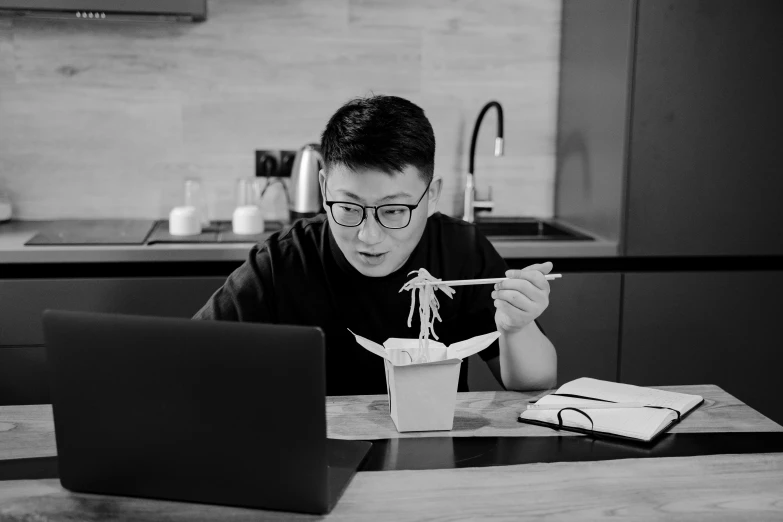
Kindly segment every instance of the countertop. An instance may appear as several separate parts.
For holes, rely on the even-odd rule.
[[[146,245],[48,246],[24,246],[26,242],[51,221],[12,221],[0,223],[0,264],[115,262],[184,262],[243,261],[254,243],[164,244]],[[490,240],[503,258],[533,258],[610,257],[616,256],[618,251],[617,242],[600,237],[584,229],[554,219],[549,221],[562,224],[596,239],[592,241],[574,241]]]
[[[352,440],[445,437],[514,437],[527,436],[582,437],[576,433],[551,429],[517,422],[518,413],[525,408],[529,401],[542,395],[542,391],[482,391],[457,393],[453,429],[449,432],[398,432],[390,416],[387,395],[328,396],[326,401],[327,433],[328,438]],[[671,429],[669,433],[740,433],[783,432],[783,427],[747,405],[739,399],[715,385],[679,385],[654,387],[661,390],[701,395],[705,401]],[[0,418],[11,425],[0,431],[0,460],[44,457],[56,455],[51,406],[52,405],[0,406]]]
[[[633,457],[603,460],[600,454],[612,445],[595,439],[577,462],[567,449],[582,436],[516,422],[517,413],[539,392],[474,392],[457,394],[454,425],[452,432],[398,434],[389,416],[386,395],[328,397],[326,407],[328,437],[387,441],[393,471],[359,471],[332,512],[325,517],[179,502],[74,493],[65,490],[57,479],[0,480],[0,514],[12,519],[62,521],[89,519],[194,521],[211,520],[454,520],[491,518],[495,520],[538,520],[542,518],[587,520],[645,519],[722,520],[779,520],[783,509],[783,454],[754,444],[758,452],[737,451],[714,442],[723,437],[737,437],[749,444],[762,438],[778,440],[782,428],[715,385],[660,387],[673,391],[703,395],[705,402],[671,430],[673,443],[661,446],[674,447],[679,437],[701,440],[702,453],[659,457],[633,446]],[[441,443],[440,453],[457,461],[465,456],[456,452],[460,439],[483,440],[487,437],[500,437],[501,441],[523,443],[540,448],[544,438],[565,449],[554,452],[552,459],[518,464],[514,452],[496,450],[497,464],[476,467],[475,462],[427,468],[399,466],[418,441],[431,450],[433,441]],[[0,459],[49,458],[57,453],[50,405],[0,407],[0,416],[6,426],[0,433]]]

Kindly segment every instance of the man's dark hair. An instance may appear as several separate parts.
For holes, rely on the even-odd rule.
[[[426,183],[432,180],[434,168],[435,140],[433,129],[423,110],[408,100],[394,96],[374,95],[370,97],[353,99],[336,111],[327,124],[321,138],[321,149],[327,173],[333,165],[343,165],[354,171],[361,169],[381,170],[391,175],[402,171],[409,166],[417,167]]]

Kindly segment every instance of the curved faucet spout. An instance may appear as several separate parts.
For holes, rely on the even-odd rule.
[[[503,156],[503,112],[502,107],[498,101],[491,101],[482,108],[479,114],[473,129],[470,147],[469,164],[464,195],[464,207],[463,220],[470,222],[474,222],[474,214],[475,210],[492,210],[492,201],[482,201],[480,205],[475,199],[475,189],[474,174],[475,152],[477,138],[482,121],[485,115],[492,107],[496,108],[498,114],[497,123],[497,132],[495,142],[495,156]]]
[[[481,124],[485,115],[492,107],[496,108],[498,114],[497,121],[497,131],[495,143],[495,156],[503,156],[503,109],[499,102],[495,101],[489,101],[481,110],[474,126],[471,140],[468,173],[474,175],[475,155],[476,142]]]

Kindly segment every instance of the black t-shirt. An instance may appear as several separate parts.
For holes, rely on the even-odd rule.
[[[409,272],[423,267],[432,275],[443,280],[504,277],[507,265],[488,240],[473,225],[436,212],[429,218],[420,242],[400,269],[384,277],[366,277],[351,266],[335,242],[325,215],[299,220],[286,229],[272,235],[262,244],[253,247],[247,260],[233,273],[193,318],[319,326],[324,332],[326,341],[327,395],[383,394],[387,393],[383,360],[359,346],[348,330],[381,344],[388,338],[417,338],[419,333],[418,298],[411,326],[406,326],[411,304],[411,292],[399,290],[412,277]],[[453,299],[436,290],[442,322],[435,321],[434,330],[445,345],[474,336],[496,331],[491,285],[456,286]],[[499,356],[498,340],[479,354],[486,360]],[[467,359],[461,365],[458,390],[467,391]]]

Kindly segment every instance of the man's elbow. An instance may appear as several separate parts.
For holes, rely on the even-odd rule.
[[[553,351],[551,358],[543,364],[539,364],[535,369],[526,368],[527,371],[522,371],[515,374],[512,372],[501,371],[502,383],[507,390],[516,391],[524,391],[541,390],[555,388],[557,384],[557,357]]]
[[[543,376],[536,378],[521,380],[510,379],[510,383],[503,382],[505,388],[510,391],[517,391],[521,392],[542,390],[555,388],[557,383],[556,374],[549,376]]]

